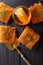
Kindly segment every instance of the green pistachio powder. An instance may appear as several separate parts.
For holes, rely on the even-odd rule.
[[[39,18],[42,14],[41,11],[38,10],[37,13],[37,14]]]
[[[28,41],[29,41],[33,38],[31,36],[27,36],[26,39]]]
[[[6,17],[7,14],[6,11],[1,11],[0,14],[0,18]]]

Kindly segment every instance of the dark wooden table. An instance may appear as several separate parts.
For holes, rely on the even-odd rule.
[[[24,55],[30,62],[31,63],[33,64],[31,65],[42,65],[42,54],[43,50],[42,52],[43,42],[43,22],[41,23],[35,25],[34,26],[31,22],[29,26],[33,28],[35,31],[41,35],[41,39],[40,39],[38,43],[37,41],[37,43],[33,49],[31,50],[27,49],[26,47],[21,44],[19,47],[20,50]],[[5,45],[1,44],[0,45],[0,65],[26,65],[24,61],[23,62],[23,58],[22,60],[21,58],[17,52],[16,50],[11,51],[7,49]],[[40,0],[0,0],[2,1],[13,7],[18,7],[16,6],[24,5],[30,7],[28,6],[33,5],[33,3],[35,3],[39,1]],[[13,22],[12,17],[10,21],[11,23],[10,23],[6,24],[12,26],[16,26],[16,27],[18,31],[18,35],[20,35],[21,31],[22,33],[23,28],[14,24],[15,23],[12,23]],[[7,25],[5,24],[0,22],[0,25]]]

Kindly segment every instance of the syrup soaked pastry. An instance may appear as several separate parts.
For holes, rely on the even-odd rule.
[[[3,2],[0,2],[0,21],[4,23],[7,23],[9,20],[12,14],[13,10],[13,8],[7,5]]]
[[[4,43],[6,45],[8,49],[13,50],[14,48],[13,49],[13,45],[14,43],[17,47],[18,46],[18,42],[16,36],[16,28],[14,27],[7,26],[3,25],[5,26],[1,25],[0,26],[0,43]]]
[[[38,3],[34,4],[34,6],[30,6],[30,8],[28,8],[31,12],[32,18],[31,19],[33,24],[39,23],[43,21],[43,5],[41,3]]]
[[[14,22],[18,24],[19,25],[25,25],[29,23],[30,23],[31,16],[31,12],[28,12],[28,8],[24,6],[20,6],[16,8],[15,9],[13,13],[13,16]]]
[[[34,32],[30,27],[26,26],[26,27],[19,37],[18,40],[18,41],[27,47],[27,48],[32,49],[33,47],[39,39],[40,37],[40,35]]]

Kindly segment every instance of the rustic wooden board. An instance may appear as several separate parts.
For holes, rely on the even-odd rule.
[[[33,64],[31,65],[42,65],[42,54],[43,50],[42,52],[43,42],[43,22],[41,23],[35,25],[34,26],[31,22],[29,26],[35,30],[35,31],[41,35],[41,39],[40,40],[36,45],[31,51],[24,46],[22,45],[19,46],[20,51],[24,54],[24,55],[30,62],[31,63]],[[1,44],[0,45],[0,65],[26,65],[24,61],[23,62],[23,58],[22,60],[21,58],[17,52],[16,50],[11,51],[7,49],[5,45]],[[0,0],[2,1],[9,5],[13,7],[16,7],[22,5],[28,6],[28,7],[34,3],[38,2],[40,0]],[[18,37],[23,30],[23,27],[18,26],[15,24],[13,22],[12,17],[10,21],[11,23],[6,24],[10,26],[15,26],[17,28],[18,34],[17,33]],[[0,25],[7,25],[5,24],[0,22]]]

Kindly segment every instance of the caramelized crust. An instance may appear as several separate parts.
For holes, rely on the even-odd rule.
[[[27,8],[31,11],[32,17],[32,23],[35,24],[43,21],[43,5],[40,3],[36,3],[38,4],[34,4],[34,6],[32,6],[29,8]]]
[[[36,43],[39,39],[40,37],[40,35],[34,32],[30,27],[26,26],[26,27],[18,39],[19,43],[20,42],[27,47],[27,48],[32,49],[32,48]],[[29,36],[31,37],[30,41],[28,41],[27,42],[26,37]]]
[[[16,28],[14,27],[6,26],[2,26],[1,24],[0,29],[0,42],[3,43],[14,43],[16,38]]]
[[[13,8],[9,6],[2,2],[0,2],[0,21],[4,23],[7,23],[11,16],[13,11]]]

